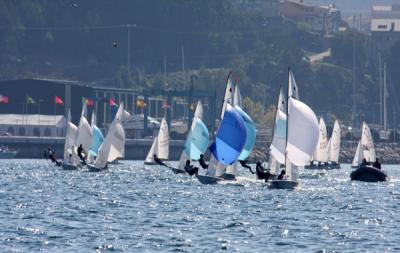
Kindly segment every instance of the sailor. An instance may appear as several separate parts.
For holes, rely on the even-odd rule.
[[[265,173],[265,169],[262,165],[261,161],[257,161],[256,166],[256,170],[257,178],[260,179],[266,179],[267,175],[267,173]]]
[[[186,172],[191,176],[194,175],[196,175],[197,178],[198,174],[198,168],[193,166],[193,165],[190,164],[190,160],[187,160],[186,163],[185,167],[184,167]]]
[[[285,169],[282,169],[281,173],[278,175],[277,180],[284,180],[285,175],[286,173]]]
[[[239,160],[240,163],[242,167],[247,168],[252,174],[256,174],[252,171],[252,168],[247,164],[248,160],[243,161]]]
[[[377,168],[377,169],[381,170],[381,163],[380,163],[378,158],[377,157],[374,163],[373,162],[373,167]]]
[[[49,147],[47,153],[47,154],[51,161],[58,166],[62,165],[60,163],[60,162],[57,161],[54,155],[54,153]]]
[[[77,150],[78,157],[81,159],[83,165],[86,165],[86,161],[85,156],[86,158],[86,153],[82,146],[82,145],[81,143]]]
[[[365,166],[369,165],[365,158],[362,160],[361,166]]]
[[[204,159],[204,155],[202,154],[200,154],[200,159],[198,161],[202,168],[204,169],[208,169],[208,164],[205,163]]]
[[[153,157],[154,162],[159,165],[169,167],[167,165],[162,162],[162,160],[157,157],[157,154],[154,154]]]

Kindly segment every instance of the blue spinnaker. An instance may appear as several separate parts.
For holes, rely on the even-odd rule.
[[[233,164],[237,159],[242,151],[247,138],[246,134],[246,130],[243,119],[236,109],[229,104],[227,104],[226,110],[223,118],[219,128],[217,132],[215,142],[211,145],[210,150],[213,154],[216,159],[222,164],[227,165]]]
[[[93,156],[97,156],[98,150],[102,143],[103,143],[104,139],[104,137],[100,129],[95,125],[92,126],[93,130],[92,141],[89,152]]]
[[[207,128],[203,122],[198,118],[194,118],[195,124],[194,122],[194,127],[189,134],[184,147],[184,150],[187,156],[188,156],[193,160],[198,160],[200,157],[200,155],[205,153],[208,147],[209,143],[209,133]]]
[[[256,140],[256,130],[254,122],[252,120],[247,113],[242,110],[239,106],[235,106],[235,108],[242,117],[243,119],[246,130],[246,136],[247,136],[245,144],[241,153],[238,159],[242,161],[246,160],[249,156],[255,144]]]

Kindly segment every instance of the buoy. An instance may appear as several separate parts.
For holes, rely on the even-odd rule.
[[[113,42],[113,47],[117,47],[117,42]]]

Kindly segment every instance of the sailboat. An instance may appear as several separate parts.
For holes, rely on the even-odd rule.
[[[326,125],[324,119],[321,117],[319,121],[319,134],[318,143],[315,151],[310,165],[305,166],[306,169],[324,169],[328,168],[329,152],[329,141],[328,141]]]
[[[339,158],[340,152],[341,135],[340,130],[340,126],[337,120],[335,120],[334,127],[332,131],[332,134],[329,143],[329,168],[331,169],[335,169],[340,168]]]
[[[66,170],[72,170],[76,169],[81,166],[81,161],[77,153],[77,149],[81,144],[85,151],[89,149],[91,144],[92,136],[92,129],[86,118],[87,116],[87,110],[86,103],[84,103],[81,116],[77,130],[76,137],[73,148],[71,159],[68,159],[68,161],[64,163],[62,163],[62,168]]]
[[[240,155],[246,142],[246,130],[242,116],[238,112],[232,105],[233,101],[234,89],[231,77],[231,72],[230,72],[227,79],[227,83],[221,111],[220,121],[214,141],[210,148],[211,156],[209,166],[205,175],[198,175],[198,180],[204,184],[214,184],[221,180],[221,177],[225,172],[227,165],[232,165]]]
[[[387,181],[387,175],[385,172],[370,165],[375,162],[376,156],[372,135],[370,129],[367,124],[363,121],[362,128],[362,132],[361,139],[358,145],[355,158],[353,161],[353,165],[358,165],[358,168],[352,172],[350,176],[351,180],[356,180],[361,181],[372,182]]]
[[[168,160],[169,156],[169,133],[167,121],[164,117],[161,122],[160,127],[158,134],[154,139],[151,147],[144,163],[147,164],[155,164],[154,157],[155,154],[159,159],[164,160]]]
[[[61,164],[64,169],[75,169],[75,166],[69,166],[69,164],[72,164],[72,156],[76,138],[78,129],[76,125],[71,122],[71,114],[69,108],[68,110],[68,115],[67,120],[66,133],[64,149],[64,154],[63,156],[64,158]]]
[[[185,165],[187,160],[199,160],[201,155],[205,153],[208,147],[209,143],[209,134],[208,130],[206,126],[202,121],[203,115],[203,107],[200,99],[197,104],[193,119],[190,130],[187,136],[183,150],[181,155],[179,161],[178,169],[172,169],[176,173],[186,173],[185,169]]]
[[[107,134],[105,138],[98,151],[98,154],[93,164],[88,164],[87,166],[90,171],[94,172],[103,170],[107,169],[107,165],[115,160],[119,158],[123,158],[124,156],[125,136],[125,132],[123,127],[121,123],[123,115],[124,110],[123,109],[123,103],[121,103],[119,107],[116,115],[113,121],[110,126]]]
[[[317,145],[319,136],[319,127],[318,120],[312,109],[298,99],[298,90],[292,73],[289,68],[289,81],[287,95],[287,110],[286,131],[285,164],[286,177],[281,180],[272,180],[270,187],[279,189],[286,188],[292,189],[298,186],[298,168],[309,164],[312,155]]]
[[[92,140],[90,148],[88,153],[88,157],[89,163],[94,162],[97,156],[98,152],[99,149],[104,140],[104,137],[102,131],[97,127],[96,123],[96,114],[93,110],[91,123],[92,131]]]
[[[286,112],[285,114],[286,107],[286,103],[282,88],[280,90],[276,109],[275,120],[275,125],[273,130],[272,141],[270,147],[270,153],[268,165],[270,175],[273,177],[276,177],[280,170],[281,164],[279,161],[284,161],[285,157],[286,139]]]
[[[222,174],[222,178],[226,180],[235,180],[236,178],[238,163],[238,161],[246,161],[254,147],[256,140],[256,131],[255,124],[248,114],[242,110],[242,101],[240,91],[238,86],[236,83],[234,93],[234,99],[233,103],[235,108],[242,118],[246,129],[246,141],[242,151],[236,162],[231,165],[228,165],[224,174]]]

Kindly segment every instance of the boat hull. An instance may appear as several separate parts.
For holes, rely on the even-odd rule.
[[[179,174],[186,174],[186,171],[178,168],[172,168],[170,169],[174,172],[172,173]]]
[[[387,174],[383,171],[378,169],[371,166],[360,166],[359,168],[352,172],[350,176],[351,180],[355,181],[374,182],[383,182],[388,180]]]
[[[220,178],[210,176],[202,175],[198,175],[198,177],[197,177],[200,183],[205,184],[216,184],[222,179]]]
[[[89,172],[98,172],[103,171],[107,169],[107,167],[103,168],[98,168],[93,165],[89,164],[87,164],[87,169],[88,167]]]
[[[70,163],[61,163],[61,166],[63,170],[78,170],[78,166]]]
[[[294,189],[298,187],[299,185],[300,184],[296,181],[286,180],[272,180],[269,187],[271,189]]]
[[[236,176],[234,174],[224,173],[221,177],[223,180],[234,181],[236,180]]]
[[[14,159],[16,156],[17,152],[16,151],[12,152],[13,151],[9,152],[0,152],[0,159]]]

